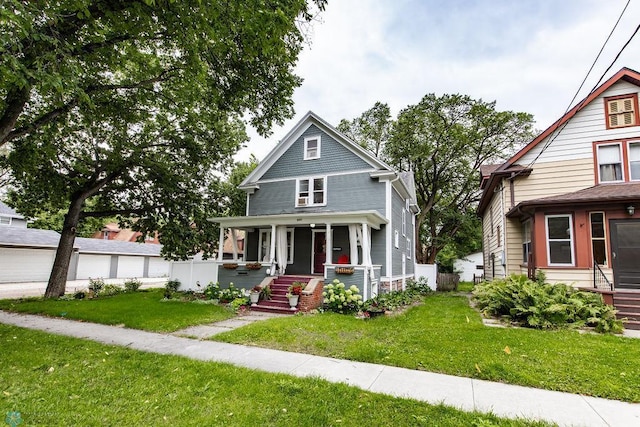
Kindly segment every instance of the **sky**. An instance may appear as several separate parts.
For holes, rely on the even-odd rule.
[[[476,99],[496,102],[496,109],[524,112],[533,114],[537,130],[544,130],[568,110],[569,104],[628,1],[626,0],[330,0],[326,9],[313,24],[295,70],[304,81],[294,94],[295,116],[280,126],[274,126],[270,137],[264,138],[248,127],[250,140],[235,158],[245,161],[253,153],[260,161],[310,109],[336,127],[342,118],[352,120],[379,101],[389,104],[394,117],[405,107],[416,104],[427,94],[464,94]],[[572,106],[589,93],[640,23],[640,0],[631,0],[620,22]],[[605,80],[624,66],[640,71],[640,35],[638,33],[606,75]]]

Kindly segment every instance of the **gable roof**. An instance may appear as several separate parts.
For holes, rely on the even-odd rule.
[[[623,80],[631,83],[640,86],[640,73],[629,68],[624,67],[586,97],[530,142],[502,165],[501,168],[507,167],[518,161],[522,157],[558,129],[562,130],[562,126],[593,101],[618,81]]]
[[[24,216],[21,215],[16,211],[1,201],[0,202],[0,215],[18,219],[24,219]]]
[[[627,67],[624,67],[598,87],[550,126],[531,141],[505,162],[496,168],[495,165],[488,165],[481,169],[481,188],[483,191],[477,212],[481,215],[489,204],[493,191],[501,180],[512,173],[516,167],[523,169],[517,174],[530,173],[532,169],[518,165],[515,163],[550,136],[557,131],[561,131],[564,125],[578,113],[612,86],[621,80],[640,86],[640,73]]]
[[[285,136],[245,179],[239,186],[240,189],[247,189],[255,187],[255,184],[297,140],[309,126],[314,125],[321,129],[346,148],[358,156],[373,168],[378,170],[393,171],[391,167],[376,157],[370,152],[351,140],[313,112],[309,111]]]

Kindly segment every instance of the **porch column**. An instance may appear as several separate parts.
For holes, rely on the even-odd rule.
[[[326,230],[325,235],[326,233],[325,244],[326,248],[325,249],[326,257],[326,261],[325,259],[326,264],[331,264],[333,263],[332,259],[333,247],[332,228],[330,223],[326,223]]]
[[[233,260],[236,261],[238,260],[238,253],[237,240],[237,236],[236,229],[232,228],[231,229],[232,248],[233,252]]]
[[[273,266],[275,260],[276,252],[276,226],[277,225],[273,224],[271,230],[270,252],[270,258],[269,263]]]
[[[218,257],[218,261],[222,261],[223,260],[224,240],[224,227],[220,223],[219,233],[220,231],[219,238]]]

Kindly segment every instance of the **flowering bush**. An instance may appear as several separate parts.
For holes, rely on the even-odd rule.
[[[204,295],[206,299],[213,300],[218,300],[220,297],[220,291],[221,293],[220,287],[218,283],[210,282],[207,286],[204,291]]]
[[[363,304],[362,297],[357,286],[352,285],[347,289],[345,284],[336,279],[334,279],[332,283],[325,286],[323,291],[324,303],[324,309],[328,311],[332,311],[343,314],[348,313],[352,313],[358,311]]]
[[[227,289],[222,289],[219,293],[219,298],[218,298],[221,303],[227,303],[232,301],[238,298],[244,298],[246,297],[244,289],[238,289],[234,285],[232,281]]]

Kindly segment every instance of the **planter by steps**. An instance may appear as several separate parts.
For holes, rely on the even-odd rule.
[[[299,299],[299,295],[286,295],[288,296],[289,304],[292,310],[295,310],[295,308],[298,304]]]
[[[260,292],[251,292],[250,295],[250,301],[253,307],[254,306],[258,304],[260,296]]]

